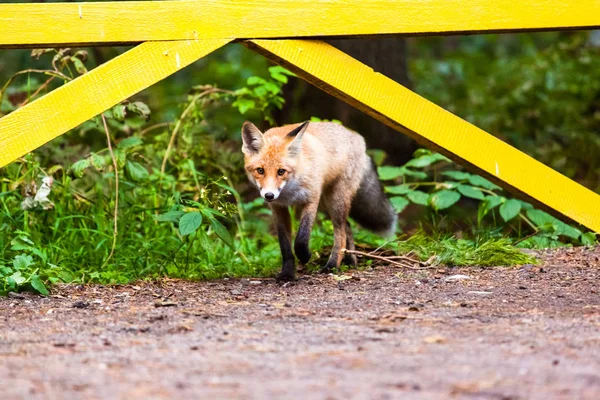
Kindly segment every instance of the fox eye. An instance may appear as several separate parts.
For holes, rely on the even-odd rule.
[[[263,175],[264,173],[264,169],[262,168],[257,168],[256,170],[259,174]]]
[[[284,169],[278,169],[277,173],[279,176],[283,176],[285,174],[286,170]]]

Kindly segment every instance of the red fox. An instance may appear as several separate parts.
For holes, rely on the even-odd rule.
[[[348,220],[349,216],[364,227],[383,236],[392,234],[396,231],[397,215],[384,193],[373,162],[366,153],[366,146],[363,137],[335,122],[308,122],[273,128],[263,134],[252,122],[245,122],[241,130],[243,142],[242,151],[245,156],[245,169],[249,179],[257,188],[272,210],[280,246],[283,265],[277,281],[294,281],[296,269],[294,253],[303,265],[310,260],[309,237],[320,204],[332,221],[334,229],[334,243],[330,258],[321,271],[328,272],[340,265],[345,249],[354,250],[353,234]],[[293,254],[291,243],[291,219],[288,207],[293,205],[300,220],[299,229],[295,239]],[[343,259],[344,264],[356,267],[357,261],[355,254],[346,253]]]

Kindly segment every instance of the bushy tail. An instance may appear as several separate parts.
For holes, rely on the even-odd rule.
[[[382,236],[390,236],[395,233],[397,224],[397,214],[383,191],[383,187],[379,180],[374,162],[371,160],[370,166],[364,175],[360,186],[351,206],[350,216],[363,227],[373,232]]]

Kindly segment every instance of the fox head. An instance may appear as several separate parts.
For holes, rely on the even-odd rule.
[[[277,200],[286,186],[293,181],[302,147],[302,139],[309,122],[305,122],[284,135],[270,134],[263,134],[255,125],[247,121],[242,125],[242,138],[243,142],[242,151],[245,156],[245,169],[250,181],[258,188],[262,197],[268,202]]]

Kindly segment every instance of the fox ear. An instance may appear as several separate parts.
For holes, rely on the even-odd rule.
[[[307,127],[308,127],[309,121],[307,121],[302,124],[290,132],[287,136],[289,138],[293,138],[292,142],[287,148],[289,156],[294,156],[298,155],[301,151],[302,139]]]
[[[243,123],[242,130],[241,129],[243,143],[242,152],[247,155],[253,155],[259,152],[263,144],[263,134],[255,125],[248,121]]]

